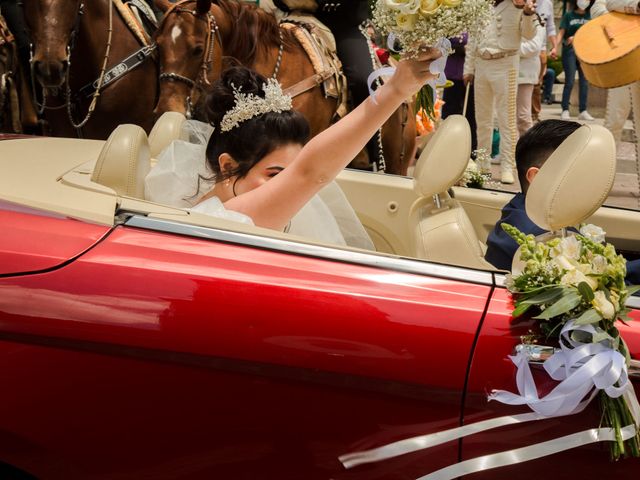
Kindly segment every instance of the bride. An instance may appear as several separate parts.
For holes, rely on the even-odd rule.
[[[213,129],[206,150],[207,165],[216,177],[214,186],[203,195],[192,210],[253,223],[257,226],[283,231],[294,216],[350,162],[401,103],[434,76],[429,70],[430,63],[441,55],[437,49],[428,49],[419,58],[402,60],[390,80],[377,90],[374,98],[369,98],[337,123],[307,142],[310,128],[303,116],[292,109],[290,97],[284,95],[275,80],[266,80],[258,74],[244,67],[233,67],[225,71],[205,101],[206,116]]]

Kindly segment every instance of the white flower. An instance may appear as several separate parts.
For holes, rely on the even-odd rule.
[[[607,261],[605,257],[601,255],[595,255],[591,262],[591,267],[594,273],[600,275],[605,273],[607,266]]]
[[[576,266],[571,262],[569,258],[562,254],[561,254],[553,258],[552,262],[556,264],[559,268],[561,270],[568,271],[575,270]]]
[[[455,7],[461,4],[462,2],[462,0],[438,0],[440,4],[441,4],[448,7]]]
[[[572,285],[577,286],[580,282],[585,282],[593,289],[597,288],[598,282],[594,279],[586,275],[579,270],[573,269],[564,274],[560,280],[561,285]]]
[[[580,257],[581,247],[581,243],[574,235],[563,238],[560,243],[559,248],[561,249],[562,255],[570,259],[577,259]]]
[[[581,226],[579,230],[580,234],[592,241],[598,243],[604,243],[605,239],[606,232],[600,227],[592,224],[586,224]]]
[[[613,319],[615,315],[615,308],[613,304],[607,299],[605,293],[601,291],[596,291],[594,294],[594,299],[592,302],[592,304],[597,311],[606,319]]]
[[[440,7],[438,0],[420,0],[420,6],[419,11],[424,15],[433,15]]]
[[[398,28],[402,30],[411,31],[415,26],[417,19],[417,14],[401,14],[403,13],[397,15],[396,20]]]
[[[387,7],[405,14],[413,14],[417,12],[420,6],[420,0],[384,0]]]

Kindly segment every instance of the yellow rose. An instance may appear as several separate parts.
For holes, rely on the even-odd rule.
[[[421,14],[426,15],[432,15],[436,13],[440,7],[438,0],[421,0],[420,4],[420,8],[419,10]]]
[[[446,7],[454,7],[459,6],[462,2],[462,0],[438,0],[438,2],[442,5]]]
[[[407,31],[410,31],[414,29],[417,19],[417,14],[399,14],[396,18],[396,22],[399,29]]]
[[[385,0],[385,4],[390,8],[394,10],[398,11],[403,14],[410,14],[417,13],[419,6],[421,0]]]

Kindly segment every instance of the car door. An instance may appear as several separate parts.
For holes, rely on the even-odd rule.
[[[508,357],[520,341],[520,337],[529,333],[532,326],[531,320],[514,321],[510,318],[511,300],[508,292],[503,286],[493,292],[473,357],[464,409],[464,423],[468,424],[490,418],[529,412],[528,407],[516,407],[487,401],[487,394],[495,388],[517,392],[515,382],[515,367]],[[610,462],[607,441],[584,446],[520,464],[473,474],[472,479],[537,479],[546,474],[554,478],[613,478],[628,479],[637,478],[640,459],[629,459]],[[462,441],[462,460],[519,448],[561,437],[600,426],[600,417],[597,398],[580,414],[503,427],[466,437]],[[631,322],[626,326],[619,323],[618,327],[629,348],[633,359],[640,359],[640,323]],[[541,368],[532,368],[536,382],[544,389],[552,388],[552,382]],[[631,377],[638,397],[640,393],[637,373]],[[640,310],[634,309],[630,315],[636,320],[640,320]],[[640,304],[635,296],[628,303],[637,308]],[[498,284],[505,279],[498,275]]]
[[[0,460],[41,478],[296,478],[413,478],[458,460],[457,443],[346,471],[337,458],[344,454],[459,425],[464,386],[472,346],[491,291],[492,274],[386,256],[342,250],[133,216],[74,262],[49,272],[0,279],[0,380],[7,395],[0,404]]]

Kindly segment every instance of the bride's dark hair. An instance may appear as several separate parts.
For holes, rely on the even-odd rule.
[[[225,70],[214,84],[203,105],[203,112],[206,120],[215,128],[209,140],[206,151],[208,165],[215,174],[216,183],[236,175],[240,178],[246,175],[250,169],[264,157],[279,147],[290,144],[305,144],[309,136],[309,126],[307,121],[299,112],[292,110],[280,113],[268,112],[245,121],[227,132],[221,132],[220,124],[224,116],[235,104],[234,89],[264,97],[263,85],[267,82],[263,76],[243,66],[234,66]],[[228,153],[238,164],[237,170],[230,172],[221,172],[218,159],[222,153]]]

